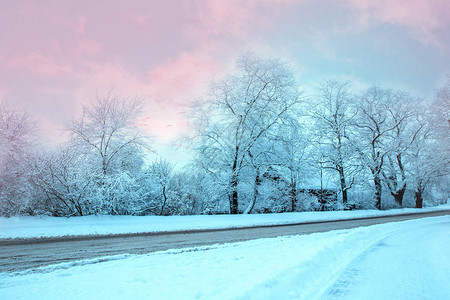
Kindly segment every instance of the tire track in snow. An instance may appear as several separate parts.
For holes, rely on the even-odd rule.
[[[293,266],[279,274],[275,278],[271,279],[256,287],[239,299],[323,299],[328,296],[330,291],[336,292],[336,298],[339,299],[339,293],[344,293],[344,290],[338,290],[337,285],[346,281],[351,282],[351,276],[358,277],[357,261],[362,260],[371,253],[380,248],[386,247],[385,241],[393,236],[409,230],[414,226],[414,222],[422,220],[413,220],[406,222],[398,223],[398,226],[392,228],[392,224],[383,224],[343,231],[339,239],[332,240],[332,243],[324,245],[314,256],[302,261],[301,256],[298,262],[294,262]],[[439,219],[444,217],[435,217],[436,222],[441,222]],[[344,289],[345,284],[339,287]]]

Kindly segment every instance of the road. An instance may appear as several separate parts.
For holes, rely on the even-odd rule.
[[[395,222],[420,218],[446,215],[450,215],[450,210],[432,212],[353,219],[349,220],[327,221],[281,225],[274,225],[229,229],[198,230],[179,232],[124,234],[118,235],[84,236],[20,240],[0,240],[0,272],[13,272],[53,264],[77,260],[88,259],[121,254],[142,254],[164,250],[199,246],[243,241],[260,238],[266,238],[290,235],[298,235],[352,228],[390,222]]]

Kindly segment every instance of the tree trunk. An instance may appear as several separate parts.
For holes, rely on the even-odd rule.
[[[375,207],[380,210],[381,208],[381,203],[382,187],[381,180],[379,176],[380,175],[374,175],[374,181],[375,193],[374,197],[375,203]]]
[[[416,208],[422,208],[423,206],[423,196],[421,191],[420,190],[416,190],[415,192],[415,196]]]
[[[107,174],[107,165],[106,158],[103,157],[102,160],[102,167],[103,175],[106,176]]]
[[[400,206],[402,206],[402,202],[404,194],[406,190],[406,177],[402,161],[402,158],[401,153],[397,155],[396,160],[397,158],[397,163],[399,167],[401,173],[402,179],[402,188],[399,190],[398,195],[398,199],[395,199]]]
[[[256,173],[254,185],[254,194],[252,199],[248,206],[244,212],[244,214],[250,214],[254,207],[259,193],[258,188],[261,182],[261,179],[259,173],[259,169],[256,169]]]
[[[342,166],[339,166],[338,169],[340,180],[342,195],[343,204],[346,205],[348,201],[347,190],[346,182],[345,179],[344,170]]]
[[[296,211],[296,198],[297,192],[296,187],[296,183],[295,181],[291,183],[291,192],[290,190],[291,198],[291,211],[294,212]]]
[[[321,164],[320,169],[320,191],[319,195],[320,211],[324,211],[325,209],[325,204],[323,200],[323,169]]]
[[[391,192],[391,194],[394,198],[395,202],[401,207],[402,207],[402,202],[404,195],[404,194],[406,190],[406,184],[403,184],[402,188],[394,192]]]
[[[397,163],[401,176],[401,181],[399,181],[395,172],[394,163],[392,159],[388,155],[388,160],[391,171],[387,176],[383,171],[382,173],[390,192],[393,197],[396,204],[402,207],[403,198],[406,190],[406,177],[401,157],[401,153],[396,156]]]
[[[232,194],[232,198],[231,209],[230,213],[233,214],[237,214],[239,213],[238,208],[238,194],[236,185],[233,189]]]
[[[422,208],[423,206],[423,193],[424,189],[423,185],[419,182],[416,187],[415,194],[415,200],[416,208]]]
[[[162,190],[163,198],[163,202],[160,213],[159,215],[162,216],[164,211],[165,206],[167,201],[166,191],[166,187],[164,185]]]
[[[230,208],[230,214],[238,214],[238,193],[237,188],[238,182],[237,175],[233,173],[232,178],[230,184],[231,191]]]
[[[236,147],[235,157],[233,162],[232,171],[232,175],[230,183],[231,192],[230,207],[230,214],[238,214],[238,193],[237,189],[238,183],[237,164],[238,158],[239,147]]]

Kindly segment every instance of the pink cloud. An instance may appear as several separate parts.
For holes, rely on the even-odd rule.
[[[72,69],[70,65],[66,63],[61,63],[56,61],[53,57],[49,56],[45,56],[38,52],[32,52],[25,55],[16,57],[12,59],[8,60],[3,59],[3,64],[10,68],[22,70],[26,70],[30,72],[42,75],[49,76],[55,76],[63,73],[67,74],[72,73]]]
[[[75,47],[77,55],[84,56],[84,55],[89,56],[93,56],[99,53],[101,49],[101,43],[97,41],[84,38],[76,42],[76,47]]]
[[[134,96],[132,95],[144,96],[148,96],[148,84],[140,79],[125,68],[117,61],[111,61],[107,63],[97,63],[89,61],[83,63],[82,67],[79,73],[74,75],[80,84],[76,86],[75,90],[72,92],[76,100],[81,103],[86,104],[90,103],[95,96],[97,94],[101,95],[111,89],[120,96]]]
[[[201,87],[205,87],[207,84],[220,69],[220,65],[205,53],[195,52],[190,53],[186,52],[182,52],[177,58],[170,60],[154,69],[148,72],[148,77],[157,98],[163,101],[179,101],[186,98],[195,97]]]
[[[217,0],[202,0],[194,2],[197,4],[191,13],[192,16],[186,24],[184,31],[185,37],[195,44],[196,50],[212,54],[226,64],[231,62],[244,51],[251,50],[271,55],[275,54],[273,51],[274,45],[268,44],[266,37],[271,36],[276,28],[280,20],[279,16],[287,9],[297,8],[310,0],[267,0],[249,1],[231,0],[227,1]],[[279,32],[278,35],[283,35],[283,32]]]
[[[190,104],[206,89],[209,83],[221,70],[220,64],[204,53],[194,52],[183,52],[176,58],[168,61],[154,69],[150,70],[147,75],[151,97],[155,101],[153,108],[157,108],[157,113],[153,115],[151,119],[144,123],[151,129],[166,140],[176,136],[188,128],[188,124],[183,112],[189,109]]]
[[[245,32],[245,24],[254,18],[253,2],[233,1],[210,0],[206,2],[206,7],[202,10],[199,11],[199,18],[204,27],[201,29],[206,29],[210,34],[219,35],[217,34],[243,35]]]
[[[144,26],[149,18],[149,16],[141,14],[126,14],[126,18],[136,24],[141,25],[139,26]]]
[[[187,31],[188,35],[195,38],[202,39],[210,37],[246,38],[250,38],[249,33],[255,28],[266,28],[272,26],[270,16],[277,11],[280,5],[286,4],[291,2],[291,0],[272,0],[250,1],[228,0],[230,1],[214,0],[200,1],[198,8],[193,13],[195,18],[191,25]]]
[[[76,26],[75,27],[75,32],[80,35],[84,35],[86,31],[86,27],[87,21],[86,17],[82,16],[79,16],[77,22]]]
[[[227,1],[217,0],[205,0],[194,13],[197,21],[191,29],[190,33],[201,37],[210,36],[220,36],[222,35],[234,37],[242,37],[247,36],[249,29],[254,25],[264,27],[269,26],[269,20],[266,13],[261,13],[262,9],[270,7],[273,9],[268,12],[276,10],[276,6],[284,1],[271,0],[251,1],[247,1],[231,0]]]

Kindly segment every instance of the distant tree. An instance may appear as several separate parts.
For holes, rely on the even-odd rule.
[[[354,131],[354,120],[356,113],[356,109],[352,102],[351,95],[349,90],[350,86],[348,82],[340,82],[336,80],[327,80],[320,86],[315,105],[311,110],[311,114],[315,122],[314,139],[319,146],[321,150],[323,161],[323,167],[337,172],[340,184],[340,190],[342,197],[342,202],[345,206],[348,201],[348,191],[352,186],[355,180],[354,176],[358,170],[357,164],[355,162],[356,156],[355,141],[351,139]]]
[[[79,147],[87,154],[94,154],[100,164],[99,168],[101,172],[105,176],[112,171],[110,168],[115,158],[129,147],[139,147],[141,148],[146,146],[145,139],[141,131],[137,129],[136,122],[139,115],[141,114],[142,104],[140,100],[135,98],[119,98],[110,93],[102,97],[97,95],[96,101],[88,106],[83,106],[83,112],[81,117],[73,121],[69,129],[71,136],[72,147]]]
[[[445,201],[447,200],[449,195],[448,184],[450,176],[450,156],[448,150],[450,147],[450,78],[448,78],[446,83],[437,93],[434,101],[426,106],[421,106],[418,108],[413,121],[415,135],[407,154],[410,167],[408,173],[414,186],[415,206],[420,209],[423,205],[425,191],[430,190],[430,186],[441,187]]]
[[[94,209],[93,204],[89,202],[89,193],[92,191],[93,177],[86,162],[76,153],[74,153],[67,148],[62,148],[52,153],[46,152],[36,156],[32,168],[33,174],[31,178],[33,183],[42,193],[41,199],[36,199],[40,208],[54,216],[81,216],[91,214]]]
[[[174,175],[173,170],[174,166],[166,160],[161,159],[154,162],[150,165],[149,170],[150,175],[160,188],[160,192],[161,200],[160,209],[158,213],[159,215],[163,215],[168,201],[168,194],[170,186],[171,181]]]
[[[371,87],[357,97],[358,105],[358,112],[355,121],[355,125],[357,128],[357,138],[359,142],[358,149],[362,159],[371,172],[374,188],[375,189],[374,196],[375,207],[381,210],[382,184],[382,172],[385,159],[389,149],[386,145],[386,141],[387,135],[401,125],[405,120],[404,116],[394,120],[387,109],[393,100],[393,91],[388,89],[384,89],[376,87]]]
[[[90,164],[90,173],[93,178],[95,193],[91,193],[100,213],[114,214],[133,213],[122,206],[127,206],[138,196],[134,193],[136,189],[132,190],[125,187],[139,183],[139,176],[143,176],[143,152],[148,146],[148,140],[139,128],[137,122],[142,110],[142,102],[135,98],[121,98],[114,96],[111,92],[102,97],[97,97],[95,102],[88,106],[84,106],[81,117],[73,121],[69,129],[71,136],[69,147],[70,151],[77,154]],[[133,197],[127,200],[126,195]]]
[[[24,213],[28,206],[28,171],[27,164],[28,156],[31,150],[32,140],[34,133],[34,125],[28,113],[14,109],[0,103],[0,215],[4,215],[9,216]]]
[[[272,158],[272,166],[278,170],[279,174],[287,183],[286,192],[288,196],[290,205],[288,210],[293,212],[298,210],[298,189],[308,181],[306,178],[311,176],[311,171],[308,164],[309,156],[308,150],[311,138],[310,132],[304,124],[301,124],[300,120],[305,112],[297,110],[290,120],[284,120],[282,126],[278,126],[278,130],[274,133],[273,142],[274,150],[272,151],[275,155]]]
[[[435,141],[433,137],[432,129],[425,113],[424,112],[425,108],[422,106],[423,111],[416,114],[413,120],[413,126],[415,130],[413,138],[406,154],[407,161],[409,168],[406,173],[409,177],[409,181],[413,184],[415,203],[416,208],[422,208],[423,206],[424,194],[425,190],[430,184],[437,173],[439,173],[440,167],[440,162],[438,163],[435,157],[437,153],[435,147]]]
[[[393,129],[386,133],[384,146],[386,150],[385,163],[382,172],[382,176],[396,204],[402,207],[403,203],[403,197],[407,189],[406,170],[407,166],[405,164],[404,157],[410,146],[418,136],[416,131],[421,128],[413,129],[411,120],[414,116],[414,112],[412,108],[414,104],[418,105],[418,101],[405,92],[397,91],[390,94],[389,102],[384,104],[385,109],[388,114],[388,126]]]
[[[441,142],[440,144],[442,148],[440,153],[449,153],[447,151],[450,147],[450,88],[450,75],[449,75],[445,84],[442,88],[439,89],[433,102],[430,108],[430,113],[433,121],[432,123],[434,126],[434,131],[436,135]]]

